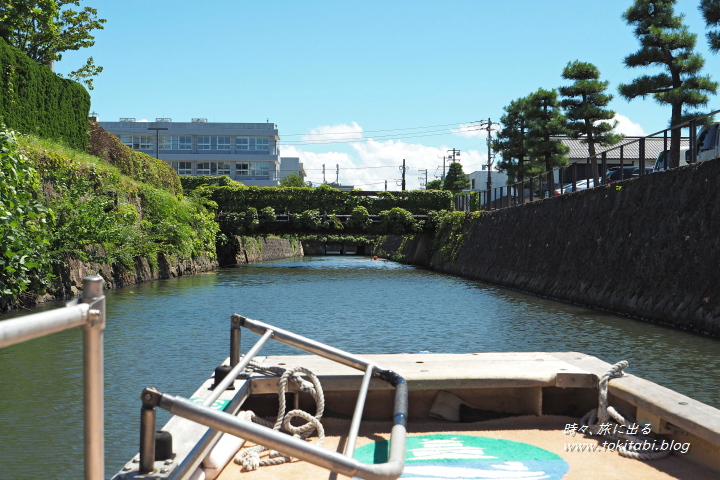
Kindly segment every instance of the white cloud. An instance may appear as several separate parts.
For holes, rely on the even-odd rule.
[[[447,156],[448,147],[444,146],[437,147],[391,140],[385,141],[368,140],[349,144],[352,151],[348,153],[333,151],[318,153],[301,150],[294,146],[280,146],[281,156],[299,157],[307,173],[307,180],[317,184],[323,181],[323,164],[325,168],[325,182],[335,182],[337,178],[344,185],[352,185],[363,190],[384,190],[386,180],[388,190],[396,191],[401,189],[402,165],[405,158],[406,172],[406,190],[419,189],[425,181],[426,169],[428,182],[442,175],[443,156]],[[482,169],[481,164],[488,162],[486,153],[476,150],[461,151],[461,163],[466,174]],[[445,169],[449,166],[450,160],[446,160]]]
[[[613,119],[618,121],[617,125],[613,131],[627,136],[643,136],[647,135],[641,125],[637,123],[633,122],[627,117],[623,115],[616,113]]]
[[[452,131],[450,132],[461,137],[466,138],[480,138],[484,139],[487,138],[487,127],[478,122],[474,122],[469,124],[462,124],[459,128],[450,130]],[[492,131],[496,131],[498,127],[494,125],[492,127]]]
[[[307,143],[315,143],[320,144],[336,142],[341,142],[351,140],[361,140],[363,137],[363,129],[355,121],[350,124],[342,124],[327,126],[321,126],[311,129],[310,133],[302,136],[302,142]]]

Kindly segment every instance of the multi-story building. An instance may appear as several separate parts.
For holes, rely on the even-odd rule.
[[[277,186],[282,178],[293,173],[305,178],[305,172],[298,158],[287,158],[284,165],[278,149],[279,137],[277,125],[270,123],[222,123],[208,122],[203,118],[195,118],[190,122],[174,122],[168,118],[157,118],[155,122],[137,121],[133,118],[122,118],[116,122],[96,122],[105,130],[115,135],[126,145],[167,162],[181,175],[226,175],[246,185],[255,186]]]

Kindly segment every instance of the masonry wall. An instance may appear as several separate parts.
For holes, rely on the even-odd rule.
[[[465,222],[468,235],[455,261],[439,265],[436,255],[416,239],[402,244],[390,239],[379,249],[398,259],[446,272],[540,295],[714,335],[720,334],[720,161],[716,160],[657,173],[588,191],[578,192],[507,209],[485,213],[481,218]]]

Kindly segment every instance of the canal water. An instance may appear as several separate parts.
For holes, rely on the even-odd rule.
[[[138,451],[140,396],[142,389],[151,385],[166,393],[189,396],[229,353],[230,316],[235,312],[355,353],[550,351],[580,351],[613,363],[624,359],[630,362],[628,371],[720,408],[720,358],[717,340],[499,288],[406,265],[363,257],[313,257],[227,269],[209,274],[166,280],[107,291],[107,325],[105,336],[106,477],[113,475]],[[80,479],[83,471],[82,393],[82,333],[75,329],[0,350],[0,479]],[[260,354],[288,354],[294,350],[271,341]],[[243,329],[243,350],[247,350],[259,337]],[[170,417],[160,411],[158,427]]]

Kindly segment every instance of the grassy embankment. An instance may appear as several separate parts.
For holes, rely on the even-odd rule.
[[[89,132],[91,154],[71,149],[55,142],[19,134],[0,134],[0,163],[3,168],[0,177],[0,310],[32,303],[37,296],[52,288],[60,268],[70,259],[108,264],[119,270],[132,268],[138,258],[146,258],[152,267],[157,267],[160,254],[181,260],[200,257],[215,258],[215,238],[218,228],[214,220],[214,203],[191,194],[183,195],[178,176],[166,163],[130,149],[92,123]]]

